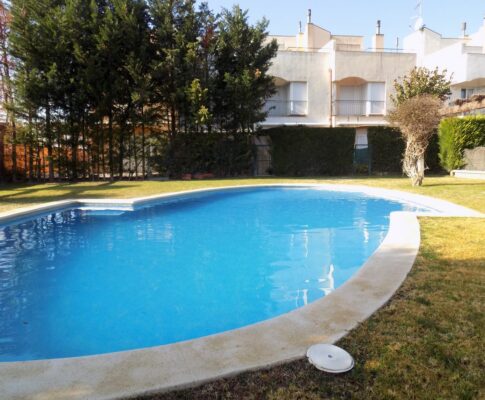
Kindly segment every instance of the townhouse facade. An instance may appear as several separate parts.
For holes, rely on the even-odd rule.
[[[366,145],[368,127],[388,125],[386,115],[392,106],[391,98],[394,80],[407,74],[416,66],[445,69],[452,78],[452,95],[450,101],[460,98],[466,98],[479,93],[485,93],[485,21],[477,33],[456,38],[445,38],[424,26],[418,28],[404,39],[402,48],[386,49],[384,45],[384,37],[378,20],[371,48],[365,48],[363,36],[334,35],[327,30],[312,23],[310,10],[305,28],[300,27],[300,31],[294,36],[272,36],[268,39],[276,39],[279,49],[270,71],[274,77],[277,93],[266,102],[267,119],[261,124],[263,129],[279,126],[356,127],[356,145]]]

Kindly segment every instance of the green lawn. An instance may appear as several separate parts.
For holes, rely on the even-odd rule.
[[[485,316],[484,312],[485,288],[485,220],[468,218],[423,218],[421,222],[422,241],[419,256],[409,276],[389,303],[338,343],[349,351],[355,357],[356,365],[352,371],[341,376],[334,376],[317,371],[304,360],[297,361],[262,371],[252,372],[207,384],[201,387],[142,398],[150,399],[406,399],[485,399]],[[422,188],[411,188],[407,179],[398,178],[326,179],[259,179],[202,181],[90,183],[28,186],[24,185],[3,187],[0,191],[0,211],[63,198],[111,197],[122,198],[197,188],[242,184],[292,182],[327,182],[369,185],[408,191],[443,198],[485,213],[485,181],[463,180],[447,177],[427,177]]]
[[[138,181],[104,182],[88,182],[73,184],[14,185],[0,186],[0,212],[15,208],[28,206],[49,201],[71,198],[125,198],[145,196],[162,193],[208,187],[286,182],[293,183],[303,182],[312,183],[342,183],[366,185],[407,191],[441,198],[485,212],[485,182],[477,180],[464,180],[448,177],[430,177],[425,179],[424,186],[417,188],[410,187],[409,179],[403,178],[362,178],[352,179],[348,178],[320,179],[280,179],[276,178],[258,179],[239,179],[192,181]]]

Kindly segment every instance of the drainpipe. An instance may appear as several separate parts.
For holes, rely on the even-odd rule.
[[[328,71],[329,72],[330,90],[329,92],[330,96],[330,108],[329,123],[330,127],[333,127],[333,83],[332,79],[333,75],[332,70],[330,67]]]

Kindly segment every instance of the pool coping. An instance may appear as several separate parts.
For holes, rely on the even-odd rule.
[[[303,357],[310,345],[321,342],[334,343],[385,304],[400,286],[411,269],[419,249],[420,239],[418,216],[469,217],[485,217],[481,213],[443,200],[394,190],[355,185],[335,184],[300,184],[296,183],[231,186],[185,191],[132,199],[88,199],[60,201],[0,214],[0,223],[7,223],[64,208],[85,207],[116,209],[132,209],[162,200],[200,193],[241,188],[274,187],[314,187],[326,190],[364,193],[368,195],[403,201],[430,208],[435,211],[421,213],[405,212],[391,212],[389,230],[381,245],[352,278],[329,295],[306,306],[275,318],[241,328],[197,339],[161,346],[129,351],[82,357],[21,362],[0,362],[0,392],[9,399],[117,399],[193,386],[215,379],[286,362]]]

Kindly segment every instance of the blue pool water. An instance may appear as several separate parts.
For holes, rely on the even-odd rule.
[[[323,297],[349,279],[381,243],[387,232],[390,211],[414,209],[401,203],[368,197],[362,194],[323,191],[312,188],[273,188],[228,190],[195,195],[133,211],[65,210],[0,228],[0,361],[30,360],[88,355],[161,345],[204,336],[240,327],[280,315]]]

